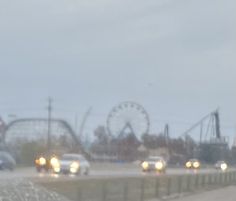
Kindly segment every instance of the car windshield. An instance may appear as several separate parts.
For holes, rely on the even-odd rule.
[[[13,163],[14,161],[14,160],[11,155],[8,154],[10,153],[4,152],[0,152],[0,160],[5,161],[7,161]]]
[[[199,159],[190,159],[190,161],[195,162],[199,161],[197,160]]]
[[[148,161],[155,161],[164,160],[160,157],[152,157],[148,158]]]
[[[70,161],[79,160],[83,160],[83,157],[79,156],[67,155],[63,155],[61,159],[62,160]]]

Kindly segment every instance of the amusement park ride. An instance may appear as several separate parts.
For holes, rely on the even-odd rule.
[[[37,130],[40,126],[44,133],[47,132],[47,148],[44,153],[47,157],[51,158],[55,157],[51,145],[51,135],[57,123],[57,133],[66,133],[70,135],[75,147],[79,148],[80,153],[85,153],[80,140],[83,134],[83,130],[87,119],[91,112],[91,108],[86,112],[79,131],[79,137],[74,131],[67,122],[62,120],[52,119],[52,102],[49,98],[48,111],[48,118],[42,119],[20,119],[12,121],[6,126],[4,134],[4,141],[6,142],[12,140],[11,136],[21,136],[21,134],[25,134],[29,136],[33,133],[41,133]],[[141,139],[144,134],[149,134],[150,124],[150,118],[145,108],[136,102],[128,101],[119,104],[112,108],[108,115],[106,123],[108,133],[112,139],[113,136],[118,139],[122,139],[128,135],[133,135],[137,141],[141,142]],[[181,135],[181,137],[185,139],[186,147],[188,147],[188,143],[187,136],[192,136],[192,132],[197,129],[200,129],[198,141],[199,141],[196,152],[197,157],[201,158],[204,160],[211,154],[217,153],[217,156],[214,156],[212,160],[220,159],[224,158],[225,152],[227,152],[228,146],[227,138],[221,135],[219,113],[217,109],[204,117]],[[167,123],[164,130],[164,135],[166,139],[166,144],[169,152],[171,155],[171,149],[169,145],[169,126]],[[37,162],[41,161],[44,165],[46,162],[41,158],[37,158]],[[31,131],[27,130],[27,125],[31,125]],[[198,134],[195,133],[195,139]]]
[[[228,143],[228,139],[226,136],[222,136],[220,128],[220,122],[219,113],[218,109],[217,109],[204,117],[190,128],[181,135],[186,138],[186,146],[188,149],[188,144],[187,137],[193,130],[200,129],[199,135],[199,139],[198,148],[195,153],[195,156],[206,162],[214,163],[218,160],[225,159],[229,150]]]
[[[145,109],[140,105],[134,102],[124,102],[114,107],[110,112],[107,119],[107,128],[110,135],[116,137],[124,137],[124,135],[128,133],[132,133],[139,140],[140,140],[143,134],[148,134],[149,130],[150,124],[149,116]]]
[[[218,109],[203,117],[203,118],[192,126],[181,135],[185,141],[186,151],[189,152],[189,140],[188,136],[192,136],[196,143],[197,147],[192,156],[196,157],[204,161],[213,163],[218,160],[225,159],[229,149],[228,144],[228,137],[222,136],[220,128],[220,120],[219,113]],[[110,135],[120,138],[124,137],[127,133],[131,133],[139,140],[141,140],[142,134],[149,134],[150,121],[149,116],[145,109],[140,105],[134,102],[123,102],[112,109],[108,116],[107,121],[107,128]],[[164,129],[164,134],[166,141],[167,149],[171,155],[171,149],[169,143],[169,126],[167,123]],[[199,135],[199,140],[196,139],[197,135]],[[196,133],[192,131],[199,129]],[[188,153],[186,154],[190,156],[192,154]]]

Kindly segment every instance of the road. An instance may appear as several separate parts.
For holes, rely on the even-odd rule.
[[[67,197],[68,193],[63,191],[66,194],[62,194],[61,190],[65,187],[60,188],[64,181],[69,181],[73,180],[72,185],[73,186],[74,181],[80,183],[80,180],[87,180],[97,178],[104,178],[135,177],[160,176],[160,174],[152,173],[144,173],[136,166],[116,165],[100,165],[93,167],[89,176],[84,176],[56,175],[48,173],[37,173],[34,167],[26,168],[19,168],[12,172],[8,171],[0,171],[0,200],[21,201],[30,200],[47,201],[70,201],[62,195]],[[213,169],[202,169],[198,171],[192,171],[184,169],[178,168],[169,168],[166,174],[168,175],[189,174],[208,173],[213,172],[217,171]],[[46,184],[51,181],[63,181],[57,186],[60,190],[60,192],[55,191],[51,191],[47,188],[43,188],[44,185],[37,185],[37,181],[41,182],[41,184],[45,183]],[[207,194],[203,193],[204,194],[194,195],[198,198],[193,197],[192,201],[198,200],[205,201],[211,201],[210,197],[212,193]],[[69,194],[71,195],[73,193],[73,189],[75,190],[73,195],[77,195],[77,188],[72,188],[74,189],[69,188],[70,190]],[[187,201],[191,197],[184,197],[176,201]],[[212,201],[219,201],[218,200],[213,197]],[[232,201],[232,199],[227,200],[225,198],[224,201]],[[227,193],[232,193],[232,189]],[[95,179],[90,181],[95,182]],[[72,182],[68,182],[69,185]],[[222,195],[221,198],[222,201]]]
[[[36,168],[31,167],[27,168],[19,168],[12,172],[8,171],[1,171],[0,174],[0,179],[11,179],[22,178],[29,179],[34,178],[45,179],[49,178],[62,179],[87,179],[96,178],[123,177],[149,176],[152,175],[158,176],[160,174],[156,173],[142,173],[140,169],[133,167],[125,167],[121,166],[114,168],[110,168],[106,166],[103,168],[99,167],[99,168],[92,169],[89,176],[79,176],[81,177],[70,175],[58,175],[47,173],[37,173],[35,169]],[[197,171],[189,170],[178,168],[172,168],[168,169],[166,174],[169,175],[188,174],[207,173],[212,172],[216,172],[216,170],[212,169],[202,169]]]

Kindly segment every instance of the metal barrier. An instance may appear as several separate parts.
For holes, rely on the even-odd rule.
[[[183,193],[191,192],[195,192],[199,190],[207,190],[234,184],[236,181],[236,171],[227,171],[225,172],[201,173],[177,175],[155,175],[135,177],[96,179],[77,180],[69,181],[56,181],[45,183],[40,183],[44,186],[48,188],[58,192],[72,200],[77,201],[143,201],[151,199],[168,197],[169,196],[177,196]]]

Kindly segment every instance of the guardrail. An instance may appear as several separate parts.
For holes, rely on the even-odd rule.
[[[151,175],[146,177],[142,176],[138,177],[111,178],[101,179],[70,180],[64,181],[37,182],[49,189],[57,192],[74,201],[143,201],[151,199],[168,197],[169,196],[174,196],[180,195],[184,193],[190,192],[194,192],[200,190],[207,190],[229,185],[236,184],[236,171],[227,171],[225,172],[203,173],[188,174],[178,175]]]

